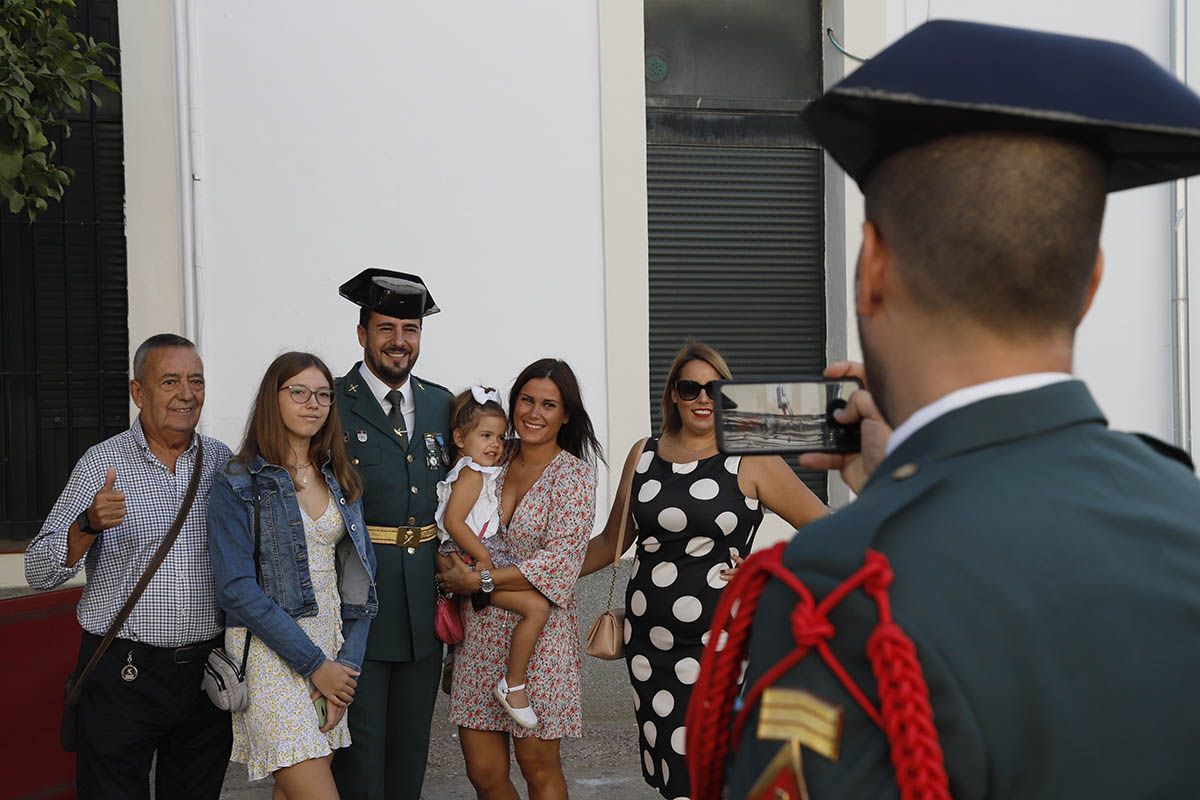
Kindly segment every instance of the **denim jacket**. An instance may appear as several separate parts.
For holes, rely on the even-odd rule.
[[[318,607],[308,568],[306,539],[295,487],[288,471],[257,456],[248,466],[232,460],[214,479],[208,506],[208,543],[219,600],[229,625],[246,627],[298,673],[307,678],[325,661],[325,656],[294,620],[317,615]],[[379,608],[374,580],[376,561],[363,518],[361,499],[347,502],[327,460],[321,470],[331,494],[341,510],[347,534],[335,548],[344,642],[336,660],[357,669],[362,667],[370,621]],[[261,587],[257,581],[254,560],[254,536],[253,483],[255,474],[260,501],[261,536],[260,543]]]

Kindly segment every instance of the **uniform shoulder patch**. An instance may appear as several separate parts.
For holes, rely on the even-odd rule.
[[[1182,449],[1144,433],[1134,433],[1135,436],[1160,455],[1177,462],[1194,472],[1195,468],[1193,461],[1187,452]]]
[[[419,388],[428,391],[442,392],[449,396],[453,396],[453,391],[442,385],[413,375],[413,380],[417,383]]]

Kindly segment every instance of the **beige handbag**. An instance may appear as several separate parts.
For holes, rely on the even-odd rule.
[[[625,487],[625,502],[623,508],[613,563],[607,610],[600,615],[593,624],[588,634],[585,649],[587,654],[600,659],[609,660],[621,659],[624,654],[624,620],[625,612],[623,607],[612,607],[613,596],[618,572],[618,566],[623,550],[622,546],[629,515],[632,477],[631,473],[629,486]],[[639,451],[644,450],[647,439],[643,439]]]

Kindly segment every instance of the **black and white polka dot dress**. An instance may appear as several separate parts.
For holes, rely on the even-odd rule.
[[[724,584],[719,571],[731,566],[730,551],[746,556],[763,516],[758,500],[747,498],[738,487],[739,457],[716,456],[689,463],[671,463],[657,456],[658,439],[650,438],[638,462],[632,481],[632,508],[637,531],[636,556],[626,594],[625,653],[635,695],[644,779],[670,800],[689,797],[690,791],[684,752],[684,719],[709,626]]]

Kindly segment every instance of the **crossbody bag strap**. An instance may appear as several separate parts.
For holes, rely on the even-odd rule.
[[[197,494],[204,461],[204,451],[202,439],[198,438],[196,456],[192,474],[182,503],[169,530],[160,543],[127,600],[118,613],[99,645],[73,685],[67,699],[67,705],[72,705],[78,700],[84,680],[96,666],[109,647],[162,563],[176,540],[192,507]]]
[[[623,554],[623,545],[625,533],[627,527],[632,493],[632,471],[624,488],[625,500],[623,504],[617,541],[612,566],[612,581],[610,587],[608,604],[611,608],[620,559]],[[639,459],[643,453],[649,437],[642,439],[639,448]]]
[[[256,579],[261,588],[262,580],[260,553],[261,531],[260,500],[257,473],[251,472],[253,499],[254,525],[254,560]],[[244,676],[247,667],[251,636],[250,628],[247,627],[240,673]]]

